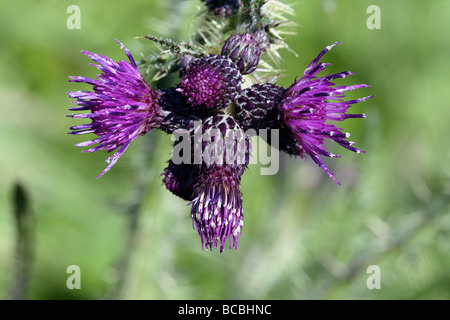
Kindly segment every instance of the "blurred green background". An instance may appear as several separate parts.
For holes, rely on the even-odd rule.
[[[160,175],[170,155],[170,137],[155,131],[134,142],[114,168],[99,180],[95,178],[105,167],[106,152],[83,154],[73,145],[84,138],[65,134],[76,120],[65,117],[71,104],[66,91],[90,89],[86,86],[67,82],[69,75],[95,76],[98,72],[79,51],[84,50],[104,54],[116,60],[126,57],[113,39],[121,40],[136,57],[155,47],[146,41],[133,38],[142,35],[169,35],[179,40],[188,40],[198,1],[65,1],[23,1],[1,0],[0,5],[0,257],[0,298],[9,298],[18,285],[17,236],[14,217],[13,186],[20,183],[28,200],[28,213],[33,215],[31,270],[28,299],[450,299],[450,293],[450,165],[450,92],[449,88],[450,28],[450,2],[446,0],[295,1],[296,35],[288,36],[287,43],[299,56],[280,49],[284,60],[279,67],[286,69],[277,83],[287,87],[325,46],[337,41],[343,42],[324,57],[323,61],[331,62],[328,73],[350,69],[358,75],[338,82],[342,84],[368,83],[373,87],[350,93],[350,99],[375,94],[375,98],[355,106],[352,113],[367,113],[367,119],[348,120],[340,124],[367,154],[359,155],[330,144],[328,149],[344,157],[326,162],[343,186],[339,186],[311,161],[282,157],[280,172],[274,176],[260,176],[258,165],[252,165],[242,178],[245,223],[238,250],[202,252],[198,235],[192,226],[187,203],[175,197],[161,185]],[[70,30],[66,27],[67,7],[73,3],[81,7],[81,29]],[[81,290],[69,290],[66,286],[68,265],[78,265],[81,269]],[[378,5],[381,10],[381,30],[371,30],[366,27],[368,5]],[[381,271],[381,289],[369,290],[366,286],[369,265],[378,265]]]

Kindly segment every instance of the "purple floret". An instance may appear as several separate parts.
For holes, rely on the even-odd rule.
[[[224,108],[233,101],[241,89],[242,77],[235,63],[226,57],[215,55],[210,56],[195,60],[189,66],[184,75],[178,90],[181,94],[187,98],[189,103],[194,107],[203,107],[206,109],[220,109]]]

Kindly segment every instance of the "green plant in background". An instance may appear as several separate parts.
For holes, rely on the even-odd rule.
[[[114,38],[120,39],[133,53],[146,51],[146,42],[133,40],[133,36],[148,33],[162,39],[171,38],[189,45],[192,21],[201,2],[134,1],[133,5],[78,1],[81,12],[81,30],[66,29],[67,7],[74,4],[66,0],[56,4],[45,0],[38,3],[1,2],[0,16],[3,32],[0,39],[9,48],[0,53],[0,93],[2,100],[0,123],[0,196],[0,290],[5,298],[13,291],[15,235],[13,213],[12,188],[18,179],[32,202],[27,202],[36,222],[32,239],[34,261],[31,265],[28,297],[34,299],[61,298],[89,299],[106,297],[149,299],[205,298],[316,299],[444,299],[448,298],[449,206],[448,135],[450,118],[446,82],[449,5],[447,1],[314,1],[300,1],[295,7],[296,34],[284,40],[300,58],[282,49],[283,64],[273,64],[268,56],[261,59],[286,70],[278,76],[277,85],[287,87],[319,50],[339,39],[343,43],[326,60],[334,62],[329,71],[335,73],[351,64],[356,83],[370,83],[376,98],[364,103],[365,121],[345,121],[343,126],[371,156],[360,158],[347,153],[344,160],[335,159],[326,164],[344,185],[340,188],[310,164],[281,158],[280,172],[274,176],[260,176],[259,165],[250,165],[241,184],[246,213],[246,227],[237,252],[201,252],[190,227],[185,203],[161,186],[160,174],[171,151],[169,137],[156,132],[144,139],[136,140],[134,148],[111,173],[95,181],[105,154],[79,156],[73,149],[73,137],[63,136],[72,122],[61,122],[67,103],[66,91],[73,90],[73,84],[64,84],[69,74],[93,74],[80,49],[111,54],[114,61],[121,59]],[[67,267],[73,263],[81,267],[81,291],[66,288]],[[367,8],[374,3],[381,8],[381,30],[367,29]],[[366,284],[372,264],[381,269],[381,289],[369,289]],[[175,72],[151,84],[155,89],[173,86],[179,74]],[[359,98],[350,92],[349,99]],[[330,144],[330,152],[338,151]]]

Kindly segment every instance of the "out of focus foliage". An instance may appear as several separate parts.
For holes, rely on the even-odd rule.
[[[350,93],[350,99],[375,93],[375,98],[355,106],[355,113],[367,113],[366,120],[347,120],[341,125],[367,154],[357,155],[332,145],[329,149],[344,156],[327,162],[343,186],[338,186],[315,164],[287,157],[282,157],[280,172],[274,176],[260,176],[259,165],[252,165],[242,178],[245,224],[238,250],[202,252],[198,235],[192,228],[187,203],[175,197],[161,185],[160,175],[171,150],[170,137],[155,131],[134,143],[111,171],[100,179],[95,178],[104,168],[105,153],[83,154],[72,145],[83,140],[66,134],[74,119],[64,118],[71,103],[66,91],[90,89],[79,84],[67,83],[69,75],[95,76],[97,71],[79,51],[84,50],[104,54],[116,60],[126,58],[114,39],[122,41],[138,60],[140,53],[155,49],[149,41],[133,37],[151,34],[186,42],[193,31],[197,7],[203,4],[199,1],[142,1],[121,2],[80,0],[75,3],[81,8],[81,30],[66,28],[67,8],[74,1],[0,1],[0,102],[0,298],[8,298],[17,284],[19,251],[16,217],[18,202],[15,187],[19,183],[33,222],[29,239],[32,249],[28,298],[35,299],[289,299],[450,299],[450,292],[450,165],[450,97],[449,84],[450,2],[446,0],[355,1],[351,0],[294,1],[296,35],[287,36],[286,41],[299,57],[282,48],[279,83],[287,87],[326,45],[341,41],[322,61],[333,63],[328,72],[351,70],[357,74],[341,83],[368,83],[373,87]],[[371,30],[366,27],[367,7],[375,4],[381,8],[381,30]],[[68,265],[78,265],[81,269],[81,290],[69,290],[66,286]],[[366,287],[367,269],[372,264],[381,268],[381,290],[370,290]]]

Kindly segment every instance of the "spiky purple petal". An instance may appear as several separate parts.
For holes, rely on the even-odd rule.
[[[345,140],[350,135],[343,132],[333,124],[325,123],[329,120],[342,121],[348,118],[364,118],[364,114],[347,114],[348,109],[354,104],[369,99],[373,96],[348,101],[344,101],[345,96],[344,92],[369,86],[364,84],[348,86],[335,86],[332,80],[340,78],[345,78],[355,73],[346,71],[321,77],[315,76],[330,64],[324,63],[319,63],[320,58],[328,51],[338,43],[334,43],[322,51],[307,67],[302,78],[289,87],[278,107],[281,117],[282,127],[288,129],[295,141],[295,146],[290,146],[295,154],[303,157],[307,154],[339,184],[332,173],[318,156],[337,157],[341,156],[327,152],[323,146],[325,139],[329,139],[352,151],[360,153],[364,152],[352,146],[352,142]]]
[[[100,137],[75,145],[79,147],[98,145],[82,152],[94,152],[100,150],[111,152],[117,149],[114,155],[107,159],[108,165],[98,177],[107,172],[123,154],[131,142],[140,136],[145,134],[155,127],[161,119],[161,108],[158,103],[160,93],[152,89],[140,74],[136,64],[130,53],[123,44],[116,40],[127,55],[129,62],[123,60],[116,62],[105,56],[85,51],[81,52],[99,64],[91,64],[103,72],[94,79],[83,77],[70,77],[69,82],[82,82],[93,85],[93,91],[76,91],[68,92],[69,97],[77,99],[74,103],[80,106],[68,109],[74,111],[87,110],[91,113],[67,115],[70,117],[91,119],[92,123],[71,127],[71,134],[76,135],[94,133]]]
[[[229,241],[229,248],[233,247],[237,250],[237,243],[242,231],[243,221],[243,209],[242,205],[241,192],[239,188],[241,175],[241,170],[237,167],[213,165],[203,170],[199,178],[199,183],[194,193],[195,197],[192,202],[191,215],[194,227],[197,231],[201,238],[202,248],[210,249],[219,247],[222,253],[226,242]]]

